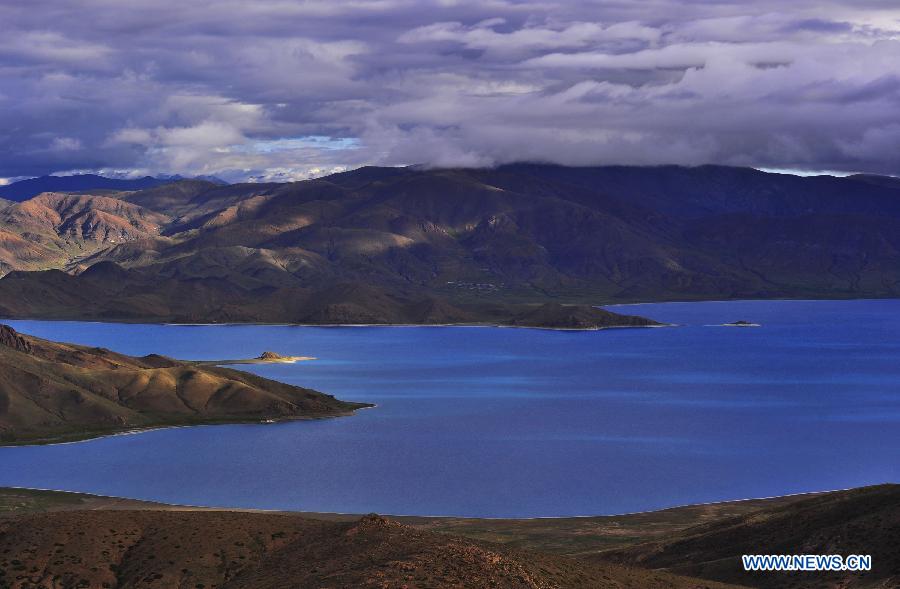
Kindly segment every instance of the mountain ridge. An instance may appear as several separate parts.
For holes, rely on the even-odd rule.
[[[157,232],[119,231],[116,240],[78,242],[70,234],[38,239],[20,230],[29,224],[0,210],[0,260],[9,274],[0,280],[0,303],[13,317],[60,317],[60,309],[32,300],[22,303],[24,292],[44,289],[58,279],[17,270],[64,270],[76,276],[98,262],[113,262],[125,269],[125,283],[157,285],[146,295],[156,301],[152,307],[131,306],[110,294],[90,316],[124,319],[168,320],[165,310],[179,307],[177,291],[189,292],[208,306],[195,320],[222,321],[237,315],[247,320],[297,322],[332,303],[327,315],[363,318],[380,315],[379,322],[418,322],[413,312],[377,312],[383,296],[414,305],[432,299],[431,308],[477,309],[478,321],[491,321],[489,310],[508,305],[559,303],[595,304],[638,301],[755,298],[872,298],[900,296],[900,183],[888,177],[802,177],[720,166],[594,167],[575,168],[538,164],[512,164],[489,169],[362,168],[302,182],[222,185],[200,180],[181,180],[139,191],[80,196],[85,199],[117,199],[135,208],[129,215],[155,216]],[[359,285],[383,294],[347,302],[324,300],[339,285]],[[102,219],[113,228],[134,225],[133,218],[120,214]],[[319,295],[314,307],[298,308],[291,299],[308,299],[311,292]],[[76,318],[78,307],[60,300],[68,318]],[[45,242],[59,243],[55,259],[44,251]],[[71,286],[90,290],[93,285],[75,280]],[[522,306],[506,316],[522,314]]]
[[[139,190],[171,182],[172,180],[147,176],[132,179],[122,178],[111,178],[95,174],[78,174],[60,176],[48,175],[16,181],[0,187],[0,197],[14,201],[23,201],[45,192],[64,192],[95,190]]]

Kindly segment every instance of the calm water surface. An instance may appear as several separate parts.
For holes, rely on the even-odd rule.
[[[319,357],[315,362],[247,367],[260,375],[379,405],[352,417],[311,422],[168,429],[57,446],[0,448],[0,485],[64,489],[186,504],[325,511],[484,516],[544,516],[624,513],[681,504],[851,487],[900,479],[900,301],[803,302],[805,301],[648,304],[617,309],[683,325],[679,328],[572,332],[487,328],[325,328],[262,326],[163,326],[13,321],[18,330],[47,338],[101,346],[136,355],[154,352],[189,359],[252,357],[265,350]],[[761,328],[726,328],[711,325],[741,319],[763,323]]]

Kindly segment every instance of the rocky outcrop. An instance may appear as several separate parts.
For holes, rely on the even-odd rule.
[[[32,351],[32,344],[11,327],[6,325],[0,325],[0,345],[2,345],[20,352],[30,354]]]

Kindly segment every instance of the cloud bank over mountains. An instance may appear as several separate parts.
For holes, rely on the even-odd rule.
[[[215,174],[228,179],[295,179],[364,164],[478,166],[525,160],[577,165],[601,164],[716,163],[774,168],[900,173],[900,11],[893,0],[758,2],[647,0],[640,1],[392,0],[183,0],[38,0],[29,3],[0,1],[0,179],[76,170],[133,173]]]

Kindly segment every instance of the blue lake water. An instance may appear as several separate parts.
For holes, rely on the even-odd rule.
[[[900,479],[900,300],[670,303],[628,306],[615,309],[681,324],[678,328],[569,332],[492,328],[322,328],[279,326],[165,326],[23,321],[10,322],[19,330],[46,338],[102,346],[137,356],[152,352],[192,359],[251,357],[265,350],[319,357],[311,363],[247,367],[260,375],[379,405],[346,418],[267,425],[237,425],[168,429],[66,445],[0,448],[0,485],[63,489],[187,504],[323,511],[486,516],[555,516],[633,512],[682,504],[852,487]],[[762,323],[760,329],[710,326],[740,318]]]

